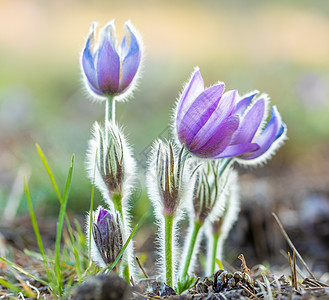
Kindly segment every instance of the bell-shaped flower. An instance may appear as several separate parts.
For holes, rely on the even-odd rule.
[[[91,241],[92,253],[91,251],[93,261],[102,267],[103,267],[114,262],[117,258],[123,246],[123,242],[122,233],[120,219],[118,214],[115,216],[111,214],[108,210],[99,207],[93,217],[91,228]],[[86,230],[89,231],[89,225]],[[88,217],[88,223],[89,221],[89,215]]]
[[[238,94],[235,90],[224,93],[225,85],[220,82],[208,88],[204,88],[204,82],[199,69],[197,68],[185,88],[177,104],[176,111],[175,127],[178,140],[193,154],[202,158],[213,158],[237,157],[242,159],[251,161],[259,157],[262,161],[272,154],[285,138],[286,134],[286,127],[282,120],[275,106],[272,110],[272,117],[265,129],[263,129],[267,117],[266,108],[268,100],[266,95],[262,95],[255,101],[252,100],[258,92],[254,92],[239,98]]]
[[[81,56],[81,67],[85,79],[86,85],[92,92],[98,96],[115,96],[123,94],[127,95],[127,91],[132,89],[140,68],[142,56],[142,41],[138,32],[128,20],[125,24],[125,35],[119,47],[117,41],[115,30],[114,21],[113,20],[106,25],[100,31],[98,43],[95,40],[96,23],[92,24],[85,46]]]

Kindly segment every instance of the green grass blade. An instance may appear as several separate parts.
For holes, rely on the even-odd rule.
[[[43,152],[38,144],[36,144],[36,147],[40,157],[45,167],[48,174],[53,185],[57,196],[61,204],[63,203],[63,202],[58,186],[52,173],[50,169],[49,165]]]
[[[34,293],[33,295],[29,294],[22,289],[21,289],[5,280],[1,278],[0,279],[0,286],[6,287],[7,288],[12,291],[16,293],[21,293],[28,297],[30,297],[34,298],[35,297]]]
[[[37,241],[40,252],[42,256],[44,267],[49,281],[52,281],[52,277],[50,271],[49,272],[49,267],[45,251],[43,245],[39,229],[37,223],[33,208],[29,190],[28,184],[25,178],[24,179],[24,187],[26,198],[28,203],[29,211],[34,231]]]
[[[218,265],[219,269],[225,270],[224,269],[224,268],[222,263],[217,257],[216,260],[216,264]]]
[[[50,283],[38,278],[31,274],[26,271],[12,262],[3,257],[0,256],[0,260],[7,264],[14,269],[27,276],[41,283],[45,286],[50,286]]]
[[[74,161],[74,154],[72,157],[71,163],[68,174],[65,189],[64,196],[64,200],[61,205],[58,221],[57,226],[57,230],[55,248],[55,275],[56,277],[59,296],[61,296],[63,291],[63,282],[61,277],[60,266],[60,246],[64,221],[65,214],[66,210],[71,183]]]
[[[52,183],[58,199],[61,205],[63,204],[63,199],[59,190],[58,186],[54,177],[52,173],[46,158],[41,148],[37,143],[36,146],[37,150],[46,170],[50,179]],[[76,245],[76,242],[73,233],[66,211],[65,212],[65,220],[67,224],[69,234],[72,242],[74,254],[76,262],[76,267],[78,279],[81,279],[81,265],[79,255],[79,251]]]
[[[119,254],[116,259],[112,264],[108,266],[103,269],[105,271],[111,272],[113,269],[117,264],[121,258],[129,243],[133,237],[135,233],[136,229],[137,231],[138,223],[134,228],[130,235],[129,236],[123,247],[119,253]]]

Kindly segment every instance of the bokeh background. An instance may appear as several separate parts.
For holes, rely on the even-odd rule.
[[[80,74],[79,57],[92,22],[97,21],[102,26],[115,18],[118,34],[122,38],[124,22],[129,19],[142,34],[146,50],[145,62],[139,86],[130,102],[117,104],[117,119],[124,127],[139,163],[140,179],[136,190],[134,212],[138,220],[151,207],[145,195],[143,173],[145,153],[155,138],[167,135],[173,106],[183,84],[189,77],[195,66],[199,66],[207,86],[219,80],[225,82],[228,89],[238,89],[241,94],[255,89],[269,94],[273,104],[277,105],[288,128],[288,140],[268,165],[255,169],[241,169],[242,215],[228,245],[234,254],[250,249],[250,259],[261,262],[276,254],[284,244],[269,213],[276,211],[286,227],[296,239],[297,246],[301,248],[311,257],[316,256],[321,270],[329,267],[325,252],[329,234],[328,224],[329,204],[329,0],[225,1],[216,0],[198,1],[96,1],[60,0],[56,1],[18,0],[0,0],[0,208],[7,219],[26,214],[26,204],[23,194],[22,177],[28,176],[33,199],[42,215],[58,215],[58,201],[36,151],[34,143],[39,143],[46,154],[57,181],[63,188],[72,152],[76,155],[75,167],[68,209],[73,214],[83,214],[89,207],[91,187],[85,173],[85,155],[92,125],[95,120],[101,121],[104,116],[104,103],[92,102],[83,87]],[[137,238],[145,242],[147,234],[140,233]],[[100,195],[96,193],[96,204],[101,202]]]

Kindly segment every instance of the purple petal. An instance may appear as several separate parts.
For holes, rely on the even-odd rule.
[[[258,91],[253,91],[255,92],[252,92],[242,96],[237,104],[233,114],[243,115],[246,110],[250,104],[254,97],[254,96],[258,94]]]
[[[178,136],[181,142],[185,143],[188,148],[193,138],[199,131],[202,127],[209,119],[216,108],[221,97],[224,88],[222,84],[217,84],[213,86],[208,88],[204,91],[198,96],[184,115],[181,121],[177,126]]]
[[[257,151],[243,155],[242,158],[247,159],[252,159],[258,157],[266,152],[277,138],[278,134],[282,131],[282,122],[281,117],[275,106],[272,109],[272,114],[271,118],[266,127],[261,134],[254,139],[254,142],[258,144],[261,147]]]
[[[136,74],[140,64],[141,60],[141,51],[140,46],[136,37],[132,30],[133,27],[128,21],[125,25],[126,34],[122,42],[121,49],[121,57],[123,60],[122,64],[122,68],[120,82],[120,90],[123,91],[128,87]],[[129,49],[128,47],[129,44]]]
[[[115,41],[114,24],[111,22],[103,28],[103,38],[102,43],[98,51],[97,68],[97,73],[98,85],[100,89],[105,93],[116,94],[119,88],[120,70],[120,59],[118,54],[115,48]]]
[[[95,24],[96,23],[92,24],[91,28],[82,56],[82,65],[84,73],[88,81],[94,88],[94,89],[98,89],[97,81],[96,72],[94,64],[94,58],[92,53],[92,49],[94,46]]]
[[[104,95],[101,91],[97,89],[92,85],[90,84],[92,83],[88,82],[88,86],[92,91],[93,92],[98,95],[103,96]]]
[[[231,142],[231,145],[239,144],[243,144],[251,142],[255,135],[262,121],[265,111],[265,100],[263,99],[259,99],[252,107],[243,118],[242,122],[240,124],[239,128],[233,138]]]
[[[186,86],[180,98],[177,110],[176,123],[179,128],[180,124],[180,123],[186,112],[193,102],[201,93],[204,89],[204,82],[199,69],[197,68],[193,74],[190,80]]]
[[[213,158],[215,157],[225,150],[225,149],[229,144],[231,140],[232,136],[238,127],[239,125],[239,116],[231,116],[218,127],[217,130],[211,137],[203,146],[197,149],[191,149],[190,151],[195,154],[201,157],[208,158]]]
[[[103,219],[109,215],[109,217],[111,217],[110,213],[106,210],[102,208],[101,208],[99,212],[97,220],[97,224],[99,224]]]
[[[198,148],[205,144],[212,136],[218,129],[223,121],[231,114],[234,108],[235,101],[237,93],[234,89],[233,91],[229,91],[225,93],[221,98],[215,110],[207,121],[204,125],[195,136],[192,141],[190,147],[193,148]]]
[[[254,143],[248,143],[246,144],[230,145],[221,153],[217,156],[214,158],[223,158],[237,156],[241,155],[244,153],[248,152],[257,151],[260,147],[258,144]]]

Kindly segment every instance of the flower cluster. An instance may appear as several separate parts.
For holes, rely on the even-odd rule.
[[[216,258],[223,256],[223,245],[237,217],[240,208],[237,172],[233,170],[233,162],[255,165],[266,161],[285,140],[287,129],[276,107],[272,107],[270,117],[268,121],[269,97],[256,91],[242,96],[235,90],[225,91],[225,84],[219,81],[206,89],[199,69],[196,68],[177,102],[174,119],[174,139],[166,141],[156,140],[148,160],[146,179],[148,194],[152,204],[159,227],[158,240],[160,259],[160,277],[171,287],[179,289],[193,272],[201,238],[207,239],[209,261],[206,271],[214,272]],[[88,236],[92,249],[92,258],[99,266],[107,266],[119,260],[118,257],[128,244],[127,251],[120,260],[120,272],[129,282],[133,274],[133,266],[130,222],[131,218],[129,209],[136,171],[136,165],[127,141],[121,129],[115,122],[115,100],[125,98],[133,89],[141,67],[142,55],[142,42],[138,33],[129,21],[125,25],[125,35],[118,47],[114,24],[112,20],[101,31],[97,43],[95,37],[95,23],[91,28],[81,58],[81,66],[86,86],[92,95],[106,99],[104,127],[95,122],[92,139],[90,140],[87,164],[90,178],[101,193],[109,209],[100,208],[89,216]],[[177,240],[179,229],[179,222],[186,214],[189,219],[189,227],[183,251],[179,247]],[[180,257],[182,262],[178,277],[176,272]]]

